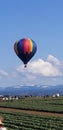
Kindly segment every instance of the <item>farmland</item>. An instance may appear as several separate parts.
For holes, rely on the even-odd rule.
[[[28,98],[24,98],[17,100],[8,100],[0,101],[0,107],[7,107],[19,109],[32,110],[42,111],[53,112],[63,113],[63,97],[55,98],[50,97],[52,98],[45,98],[45,99],[41,97],[26,97]]]
[[[0,101],[0,108],[3,108],[4,106],[4,109],[0,109],[0,115],[3,116],[4,120],[4,125],[10,130],[63,130],[63,97],[55,98],[46,98],[46,99],[39,97],[31,97],[33,98],[29,97],[31,98],[23,98],[18,100],[8,101]],[[41,112],[39,113],[43,112],[43,113],[45,112],[49,114],[42,114],[40,114],[35,112]],[[12,108],[13,110],[14,111],[9,110],[8,108]],[[20,110],[21,111],[16,111],[16,110]],[[24,112],[21,110],[25,110]],[[58,115],[54,114],[57,113]],[[6,106],[6,110],[5,108]],[[33,112],[34,110],[34,114]],[[48,113],[52,113],[50,114]]]

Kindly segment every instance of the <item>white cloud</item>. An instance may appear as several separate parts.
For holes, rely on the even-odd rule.
[[[2,70],[0,70],[0,76],[8,76],[8,73],[6,71]]]
[[[20,73],[25,73],[25,75],[29,75],[27,74],[32,75],[39,76],[37,75],[43,76],[47,77],[45,76],[50,77],[62,76],[62,73],[59,68],[58,68],[47,60],[48,61],[41,60],[43,59],[39,59],[37,60],[32,62],[28,64],[27,68],[26,69],[22,66],[20,66],[17,68],[17,72]],[[57,64],[59,64],[58,60],[55,59],[57,58],[55,58],[52,56],[51,55],[48,57],[52,58],[51,57],[53,57],[52,59],[54,60],[52,61],[56,61]]]
[[[61,65],[61,62],[55,57],[51,55],[48,55],[47,60],[49,62],[53,63],[57,65]]]
[[[24,68],[24,64],[23,64],[19,66],[14,70],[10,72],[9,70],[8,74],[6,71],[2,70],[0,70],[1,85],[3,86],[7,86],[8,84],[13,85],[13,84],[28,85],[35,84],[40,85],[38,84],[43,85],[41,84],[45,85],[45,87],[49,84],[57,84],[63,82],[63,65],[62,61],[60,61],[55,57],[51,55],[50,54],[46,60],[41,59],[35,60],[37,61],[30,62],[27,64],[27,68]]]
[[[37,74],[41,74],[43,76],[61,76],[62,75],[59,69],[58,69],[50,63],[41,59],[39,59],[36,61],[31,63],[30,66],[30,71]]]

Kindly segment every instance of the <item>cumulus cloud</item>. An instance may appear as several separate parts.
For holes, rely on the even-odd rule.
[[[61,76],[62,75],[59,69],[58,69],[49,62],[45,61],[41,59],[36,60],[38,61],[32,62],[33,63],[29,66],[31,67],[30,70],[30,71],[34,73],[41,74],[43,76]]]
[[[23,64],[19,66],[16,68],[14,68],[16,69],[8,72],[8,73],[4,70],[0,70],[0,77],[1,85],[3,86],[7,86],[8,84],[13,85],[13,84],[17,84],[24,85],[22,84],[27,85],[36,84],[40,85],[38,84],[42,85],[41,84],[45,85],[44,87],[46,88],[48,84],[56,84],[62,82],[63,82],[63,62],[58,60],[57,58],[51,55],[49,55],[46,60],[42,59],[39,59],[32,62],[30,61],[27,65],[27,69],[26,67],[25,69]]]
[[[26,76],[26,74],[29,75],[27,74],[38,76],[38,75],[46,77],[51,77],[62,76],[62,72],[61,71],[57,66],[53,65],[51,61],[53,61],[56,65],[60,65],[61,64],[60,61],[51,55],[49,55],[47,59],[47,61],[43,60],[44,59],[39,59],[28,64],[27,68],[26,69],[22,66],[20,66],[16,69],[18,73],[23,73],[24,71]]]
[[[2,70],[0,70],[0,76],[8,76],[8,73],[6,71]]]
[[[55,57],[51,55],[48,55],[47,60],[48,62],[53,63],[57,65],[61,65],[61,62]]]

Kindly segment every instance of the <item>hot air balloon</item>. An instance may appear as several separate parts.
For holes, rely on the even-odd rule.
[[[29,61],[35,54],[37,50],[37,46],[35,42],[36,41],[31,40],[33,39],[24,38],[20,40],[15,42],[14,46],[14,50],[16,54],[23,62],[26,68],[28,61],[29,63]]]

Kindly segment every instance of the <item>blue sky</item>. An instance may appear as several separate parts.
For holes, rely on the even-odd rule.
[[[0,87],[5,87],[19,85],[24,85],[22,84],[29,85],[39,84],[50,85],[63,84],[63,0],[0,0]],[[13,47],[16,40],[20,40],[22,38],[32,38],[37,44],[37,52],[36,54],[29,63],[27,67],[27,69],[25,69],[23,64],[21,60],[17,57],[14,51]]]

